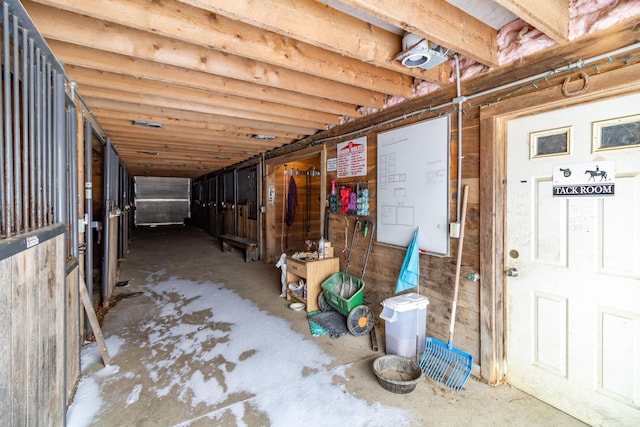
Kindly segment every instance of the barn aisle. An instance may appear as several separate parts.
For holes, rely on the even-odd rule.
[[[198,229],[186,227],[138,228],[134,234],[129,255],[120,265],[118,280],[128,280],[128,286],[116,288],[116,304],[104,317],[103,331],[113,360],[112,366],[104,367],[94,342],[84,347],[82,359],[83,377],[68,413],[68,425],[135,426],[292,426],[362,426],[531,425],[578,426],[582,423],[509,386],[491,387],[471,379],[462,393],[455,393],[422,377],[413,393],[403,395],[390,393],[380,386],[371,372],[371,363],[381,352],[372,352],[368,337],[345,336],[339,339],[311,336],[305,313],[290,310],[286,301],[280,297],[280,271],[275,266],[257,262],[245,263],[242,253],[221,253],[217,240]],[[378,339],[383,348],[384,332],[379,324]]]

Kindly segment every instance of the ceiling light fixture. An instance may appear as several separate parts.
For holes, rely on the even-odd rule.
[[[133,120],[132,123],[134,126],[149,127],[147,128],[161,129],[163,128],[163,124],[159,122],[155,122],[139,120]]]
[[[252,136],[254,137],[252,138],[259,140],[269,140],[267,141],[275,140],[276,138],[276,136],[270,135],[260,134],[256,134]]]
[[[447,60],[447,50],[430,42],[426,39],[418,35],[411,33],[407,33],[402,40],[402,46],[403,50],[395,59],[399,61],[405,66],[409,68],[414,68],[419,67],[427,70],[439,65]]]

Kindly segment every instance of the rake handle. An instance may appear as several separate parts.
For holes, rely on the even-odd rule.
[[[460,232],[458,244],[455,279],[454,291],[451,314],[449,333],[449,341],[448,346],[451,347],[453,342],[455,320],[458,294],[460,277],[461,266],[463,245],[466,216],[468,193],[468,185],[464,185],[463,190],[462,209],[460,223]]]

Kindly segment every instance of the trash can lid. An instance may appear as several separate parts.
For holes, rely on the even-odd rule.
[[[408,293],[386,299],[381,303],[385,308],[389,308],[401,312],[417,309],[425,309],[429,303],[427,296],[420,295],[416,293]]]

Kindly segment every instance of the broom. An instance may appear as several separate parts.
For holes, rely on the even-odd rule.
[[[435,381],[443,383],[456,391],[460,391],[466,383],[472,370],[473,356],[453,347],[453,339],[459,283],[465,224],[468,193],[468,187],[466,184],[463,189],[463,197],[460,233],[458,247],[454,292],[451,313],[448,344],[446,344],[434,338],[427,337],[424,352],[420,362],[420,366],[425,375],[429,377]]]

